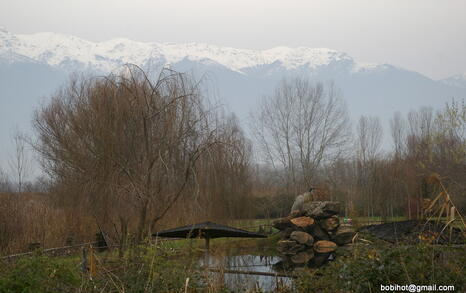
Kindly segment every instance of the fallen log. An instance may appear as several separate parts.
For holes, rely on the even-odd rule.
[[[295,231],[293,228],[287,228],[279,233],[281,233],[281,238],[284,239],[289,239],[292,232]]]
[[[338,234],[350,232],[355,232],[355,231],[354,227],[350,226],[346,224],[341,224],[338,228],[336,232],[334,233]]]
[[[316,268],[320,267],[326,263],[328,261],[331,254],[332,253],[315,253],[313,258],[309,261],[308,266],[308,267],[312,268]]]
[[[331,216],[331,217],[320,220],[319,223],[322,228],[323,229],[328,232],[331,232],[336,230],[339,226],[340,225],[338,216]]]
[[[316,223],[316,224],[304,228],[304,231],[312,235],[315,240],[330,240],[330,237],[328,233],[324,230]]]
[[[299,231],[293,231],[290,235],[290,239],[295,241],[300,244],[302,244],[308,246],[312,246],[314,241],[313,237],[309,234],[305,232]]]
[[[335,242],[324,240],[320,240],[322,241],[317,241],[314,245],[314,250],[319,253],[327,253],[335,251],[337,247],[337,245]]]
[[[272,226],[277,229],[281,231],[285,230],[288,228],[292,228],[294,231],[297,227],[290,221],[292,219],[288,218],[281,218],[274,221],[273,220]]]
[[[291,262],[293,262],[295,264],[304,264],[306,263],[313,258],[314,254],[315,253],[311,250],[307,250],[307,251],[300,252],[295,255],[291,256]]]
[[[336,243],[339,246],[341,246],[352,243],[354,238],[355,238],[356,233],[354,232],[347,232],[343,233],[337,234],[332,237],[332,241]]]
[[[303,217],[294,218],[290,220],[291,223],[298,227],[304,228],[314,224],[315,222],[313,218],[303,216]]]
[[[306,246],[301,244],[299,244],[295,241],[291,240],[280,240],[279,242],[278,240],[277,247],[278,251],[285,255],[293,255],[297,253],[306,249]]]

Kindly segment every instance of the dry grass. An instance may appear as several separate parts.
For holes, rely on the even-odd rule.
[[[66,211],[63,208],[55,207],[49,195],[38,193],[20,193],[8,194],[2,193],[0,196],[0,253],[4,255],[21,252],[28,251],[31,243],[40,243],[40,246],[44,248],[64,246],[70,239],[67,238],[73,237],[73,242],[77,243],[91,239],[94,236],[96,229],[90,219],[87,219],[75,212]]]

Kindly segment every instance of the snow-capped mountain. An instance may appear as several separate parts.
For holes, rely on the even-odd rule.
[[[52,33],[40,33],[28,35],[14,35],[5,30],[0,28],[0,52],[12,52],[55,67],[71,72],[79,70],[91,70],[99,72],[109,72],[128,62],[142,66],[153,63],[158,64],[176,64],[186,59],[191,61],[209,64],[216,63],[238,73],[245,74],[256,68],[262,68],[272,65],[277,65],[286,70],[306,69],[313,70],[336,64],[343,64],[350,70],[354,72],[375,69],[378,65],[359,63],[354,61],[350,56],[345,53],[323,48],[312,48],[300,47],[296,48],[278,47],[266,50],[256,50],[240,49],[195,43],[180,44],[166,43],[144,43],[121,38],[102,42],[92,42],[74,36]]]
[[[5,29],[0,28],[0,141],[8,141],[12,127],[29,129],[32,112],[44,98],[49,97],[74,72],[85,72],[99,75],[121,69],[123,64],[132,63],[151,70],[169,65],[173,69],[194,74],[196,78],[207,76],[210,86],[224,104],[241,118],[245,118],[256,106],[258,98],[271,93],[278,82],[284,78],[298,76],[308,78],[314,81],[333,81],[341,90],[342,96],[346,101],[351,117],[355,120],[361,115],[379,116],[383,120],[388,121],[395,111],[405,112],[424,106],[441,107],[453,97],[466,98],[466,76],[457,76],[440,81],[435,81],[418,73],[387,64],[364,63],[354,60],[349,54],[330,49],[297,47],[299,48],[280,47],[264,50],[240,49],[195,43],[180,44],[166,43],[144,43],[121,38],[102,42],[93,42],[73,36],[54,33],[40,33],[27,35],[10,33]],[[2,153],[0,148],[0,163]]]
[[[466,73],[462,74],[460,74],[452,76],[446,79],[441,80],[441,82],[447,85],[457,87],[466,88]]]
[[[120,70],[125,63],[136,64],[148,70],[156,70],[168,65],[173,69],[194,74],[195,78],[208,77],[209,85],[227,107],[238,115],[241,121],[253,110],[261,96],[270,94],[281,79],[296,76],[308,78],[314,81],[333,81],[341,90],[342,96],[346,101],[351,117],[355,120],[361,115],[371,115],[380,117],[384,121],[388,121],[395,111],[405,112],[424,106],[441,107],[453,97],[466,99],[466,76],[460,75],[439,81],[435,81],[418,73],[387,64],[364,63],[354,60],[349,54],[330,49],[297,47],[299,48],[279,47],[266,50],[249,50],[195,43],[180,44],[166,43],[144,43],[121,38],[102,42],[93,42],[73,36],[54,33],[40,33],[27,35],[13,34],[0,27],[0,143],[0,163],[7,161],[8,149],[2,148],[2,144],[9,141],[11,130],[16,127],[27,131],[30,127],[32,112],[61,85],[66,81],[71,72],[84,72],[99,75]]]

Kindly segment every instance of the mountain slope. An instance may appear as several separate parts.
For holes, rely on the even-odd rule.
[[[462,88],[466,88],[466,73],[462,74],[460,74],[452,76],[448,78],[441,80],[441,82],[448,86],[458,87]]]
[[[71,72],[77,70],[90,69],[102,72],[107,72],[126,63],[134,63],[142,66],[155,60],[160,60],[171,64],[180,62],[186,58],[193,61],[199,62],[207,60],[220,64],[233,71],[241,73],[267,65],[279,63],[284,69],[289,70],[300,68],[315,69],[335,63],[349,63],[353,65],[353,70],[359,70],[365,65],[357,63],[345,53],[323,48],[310,48],[300,47],[296,48],[280,47],[264,50],[249,50],[194,43],[181,44],[165,43],[144,43],[121,38],[102,42],[93,42],[67,35],[52,33],[40,33],[28,35],[14,35],[4,29],[0,29],[0,43],[4,50],[8,50]]]
[[[136,64],[146,69],[155,70],[167,65],[177,70],[192,72],[196,78],[203,78],[214,93],[232,110],[243,120],[256,105],[259,97],[270,94],[281,79],[296,76],[304,77],[317,81],[334,81],[341,91],[353,119],[357,119],[361,115],[376,115],[387,121],[395,111],[405,112],[423,106],[441,107],[453,97],[466,98],[466,80],[463,76],[437,81],[428,78],[418,73],[387,64],[373,64],[358,62],[346,53],[324,48],[297,48],[279,47],[266,50],[249,50],[194,43],[181,44],[165,43],[144,43],[121,38],[102,42],[92,42],[74,36],[52,33],[42,33],[27,35],[15,35],[0,27],[0,109],[1,115],[0,140],[8,140],[9,130],[15,125],[26,126],[29,122],[32,111],[44,96],[48,96],[74,72],[87,72],[94,75],[99,75],[119,70],[127,63]]]

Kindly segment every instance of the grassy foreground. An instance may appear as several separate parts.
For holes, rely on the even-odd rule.
[[[203,257],[202,241],[190,240],[166,242],[133,248],[121,258],[117,257],[115,252],[106,252],[97,254],[96,259],[97,272],[92,279],[81,273],[80,256],[64,257],[48,257],[38,253],[30,257],[25,257],[10,263],[3,263],[0,267],[0,293],[9,293],[104,292],[231,292],[232,289],[225,288],[222,277],[202,270],[199,266],[199,259]],[[395,246],[364,236],[372,242],[356,243],[351,250],[342,249],[338,250],[336,260],[317,270],[301,270],[292,288],[279,288],[280,292],[380,292],[380,284],[454,285],[457,292],[463,292],[466,287],[465,272],[466,256],[465,247],[431,246],[426,245],[404,246]],[[212,253],[222,253],[226,255],[239,248],[251,248],[261,255],[273,253],[271,249],[277,237],[267,239],[255,240],[241,240],[219,239],[212,242]],[[261,288],[253,288],[250,292],[262,292]]]

